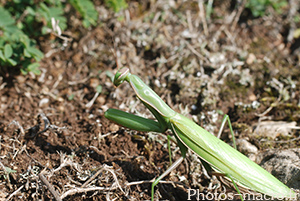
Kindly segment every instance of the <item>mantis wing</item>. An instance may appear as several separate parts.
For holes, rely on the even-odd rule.
[[[189,119],[178,113],[170,119],[171,127],[177,138],[185,145],[195,152],[198,156],[210,164],[219,171],[228,175],[236,181],[249,188],[261,193],[278,198],[296,198],[295,192],[290,189],[271,174],[242,154],[224,142],[208,132]]]

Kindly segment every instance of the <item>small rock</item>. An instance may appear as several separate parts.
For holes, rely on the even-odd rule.
[[[100,83],[99,79],[97,78],[91,78],[90,81],[90,85],[92,88],[96,88]]]
[[[294,148],[292,149],[283,150],[273,149],[268,151],[257,155],[257,159],[256,162],[273,175],[289,187],[292,188],[296,189],[300,189],[300,148]]]
[[[115,132],[119,130],[119,126],[116,124],[112,123],[109,127],[109,129],[111,132]]]
[[[256,154],[257,154],[258,150],[258,148],[257,147],[246,140],[244,139],[237,139],[237,142],[236,142],[239,149],[242,153],[247,154],[251,154],[249,153]]]
[[[106,99],[102,96],[100,96],[102,95],[98,96],[96,100],[97,100],[97,103],[98,101],[100,105],[104,105],[106,101]]]
[[[250,101],[256,101],[257,99],[256,95],[253,93],[251,93],[248,98],[249,98]]]
[[[236,141],[238,149],[240,152],[246,155],[253,161],[257,160],[256,159],[256,155],[258,151],[258,148],[257,147],[246,140],[244,139],[237,139]]]
[[[252,53],[251,52],[248,56],[247,60],[246,61],[247,64],[249,65],[253,64],[256,59],[256,56]]]
[[[284,136],[288,136],[291,132],[292,129],[300,129],[300,127],[297,127],[296,124],[298,123],[294,122],[275,121],[265,121],[263,122],[259,122],[257,125],[257,126],[254,131],[254,134],[265,137],[270,137],[268,138],[274,139],[279,136],[281,135]]]
[[[42,106],[48,105],[49,101],[49,99],[48,98],[45,98],[41,99],[39,103],[39,107],[44,107]]]

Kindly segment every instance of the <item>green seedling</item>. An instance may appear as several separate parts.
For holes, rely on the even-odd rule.
[[[114,85],[117,87],[125,81],[129,83],[134,90],[137,96],[141,101],[151,112],[158,121],[148,119],[115,109],[108,109],[105,114],[105,117],[125,127],[139,131],[147,132],[151,131],[164,133],[168,128],[172,131],[175,137],[182,156],[175,162],[160,176],[152,183],[151,192],[151,200],[154,200],[154,188],[159,182],[159,181],[174,169],[182,162],[186,155],[187,150],[190,149],[213,168],[213,170],[223,175],[232,181],[238,193],[240,194],[237,184],[255,191],[272,197],[292,199],[296,199],[296,193],[289,188],[268,172],[241,153],[204,129],[188,118],[174,111],[148,86],[138,77],[130,73],[128,68],[124,67],[117,72],[114,79]],[[221,128],[228,121],[231,132],[233,134],[229,118],[225,115]],[[243,200],[242,196],[240,195],[241,199]]]

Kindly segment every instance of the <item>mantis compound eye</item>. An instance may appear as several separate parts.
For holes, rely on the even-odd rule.
[[[122,67],[115,75],[114,80],[113,82],[116,87],[123,83],[126,78],[130,73],[129,72],[129,68],[127,67]]]

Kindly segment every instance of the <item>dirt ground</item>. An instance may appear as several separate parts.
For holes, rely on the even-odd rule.
[[[169,159],[166,136],[162,134],[137,132],[119,126],[107,120],[103,113],[109,108],[116,108],[149,118],[153,118],[138,99],[128,84],[124,83],[118,89],[113,86],[112,79],[118,67],[126,65],[146,83],[176,111],[188,116],[210,132],[217,134],[224,114],[228,114],[232,121],[236,139],[244,139],[263,152],[269,149],[286,149],[299,146],[299,140],[292,140],[298,138],[299,132],[295,129],[284,132],[272,131],[272,135],[255,133],[258,122],[271,121],[295,122],[299,126],[300,114],[300,61],[300,39],[290,35],[300,24],[292,20],[294,13],[290,13],[290,4],[279,15],[270,7],[264,17],[254,18],[244,6],[220,1],[214,1],[212,17],[206,19],[202,11],[202,4],[195,1],[170,1],[168,5],[163,1],[130,1],[126,10],[116,14],[99,3],[96,7],[100,14],[99,25],[89,30],[84,30],[75,18],[70,18],[69,28],[63,35],[73,40],[63,45],[64,41],[50,34],[40,39],[41,49],[46,55],[41,64],[42,75],[7,73],[0,77],[0,200],[150,200],[151,179],[161,174],[169,165]],[[188,200],[188,189],[198,189],[205,194],[209,192],[236,192],[220,178],[207,176],[204,172],[199,159],[190,152],[185,161],[157,186],[155,197],[161,200]],[[171,143],[173,161],[180,157],[180,152],[175,143]],[[232,144],[232,137],[226,128],[220,139]]]

